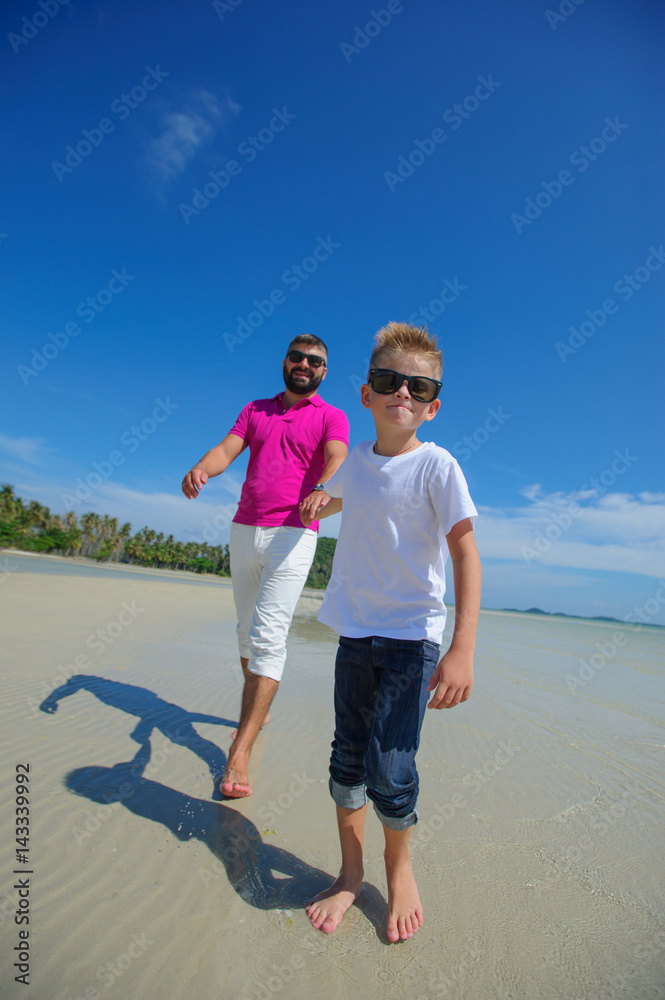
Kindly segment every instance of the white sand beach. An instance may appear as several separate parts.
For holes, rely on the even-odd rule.
[[[1,779],[2,889],[0,908],[2,997],[37,1000],[222,998],[303,1000],[321,992],[332,998],[513,1000],[654,1000],[665,995],[665,908],[662,851],[664,829],[662,688],[665,633],[661,629],[486,611],[481,614],[474,692],[469,702],[450,712],[428,712],[419,756],[421,821],[413,832],[413,861],[425,912],[425,925],[412,940],[390,946],[384,935],[386,895],[380,824],[368,816],[365,891],[333,936],[312,929],[302,904],[337,873],[339,860],[334,813],[327,786],[336,637],[316,620],[319,597],[304,596],[292,627],[287,668],[268,727],[257,739],[250,775],[255,793],[247,800],[219,802],[213,795],[237,717],[241,687],[231,590],[227,582],[115,567],[70,572],[53,561],[10,554],[6,559],[0,588],[3,629]],[[29,764],[29,861],[16,860],[16,768]],[[29,948],[29,990],[15,979],[18,946]],[[15,923],[16,910],[29,916],[29,924]]]

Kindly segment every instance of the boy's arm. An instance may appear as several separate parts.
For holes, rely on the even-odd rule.
[[[187,498],[196,498],[200,490],[206,483],[209,478],[221,474],[241,453],[247,445],[244,439],[230,432],[220,444],[206,453],[203,457],[185,476],[182,483],[182,490]]]
[[[455,599],[455,624],[450,647],[440,661],[427,688],[434,692],[427,707],[437,709],[454,707],[469,698],[473,682],[473,656],[480,603],[481,581],[481,567],[474,537],[471,519],[467,518],[454,525],[446,537],[452,561]]]
[[[307,505],[308,498],[300,504],[299,511],[302,523],[305,527],[309,527],[313,520],[319,520],[323,518],[342,511],[342,498],[329,497],[324,506],[320,507],[313,515]]]
[[[348,453],[348,446],[342,440],[330,440],[325,442],[324,449],[325,466],[318,479],[318,484],[324,484],[331,478],[347,457]],[[300,515],[306,527],[319,517],[324,515],[318,513],[327,505],[330,499],[329,495],[323,491],[316,491],[309,494],[301,503],[299,507]],[[310,518],[307,522],[303,519],[306,517]]]

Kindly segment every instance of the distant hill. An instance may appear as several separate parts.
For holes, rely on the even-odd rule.
[[[525,614],[534,614],[552,617],[562,617],[582,620],[607,622],[625,625],[627,622],[608,616],[596,616],[590,617],[563,613],[559,612],[553,613],[535,607],[526,610],[514,609],[500,609],[504,611]],[[665,627],[656,623],[646,623],[656,627]]]

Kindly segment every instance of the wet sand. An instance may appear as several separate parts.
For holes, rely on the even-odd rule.
[[[223,767],[241,692],[231,591],[223,582],[202,586],[139,571],[131,578],[111,569],[94,576],[5,570],[0,590],[3,623],[2,802],[0,821],[4,882],[0,906],[2,997],[27,996],[13,966],[20,927],[13,921],[19,900],[12,871],[29,871],[30,995],[34,1000],[161,997],[306,998],[324,989],[330,997],[377,1000],[446,997],[462,1000],[665,997],[665,909],[662,852],[664,826],[662,690],[663,630],[491,612],[481,614],[473,698],[452,711],[427,714],[419,756],[421,820],[412,837],[414,866],[425,911],[425,925],[411,941],[390,946],[384,935],[386,893],[380,824],[368,816],[365,892],[334,935],[313,931],[302,908],[306,899],[331,881],[339,866],[333,807],[327,791],[335,637],[315,620],[318,597],[303,597],[291,633],[287,668],[268,728],[257,739],[251,772],[254,794],[242,802],[214,801],[215,777]],[[30,866],[15,861],[15,767],[30,765]]]

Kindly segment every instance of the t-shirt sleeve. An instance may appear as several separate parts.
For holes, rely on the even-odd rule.
[[[455,524],[466,518],[471,518],[473,523],[477,516],[477,510],[470,496],[466,481],[458,462],[450,455],[447,459],[441,458],[429,483],[430,498],[435,509],[444,535],[448,534]]]
[[[323,442],[337,440],[343,442],[348,448],[349,438],[349,423],[346,414],[341,410],[337,408],[331,407],[326,416]]]
[[[229,432],[247,441],[249,437],[249,423],[253,405],[250,401],[243,409],[239,415],[235,423]]]

